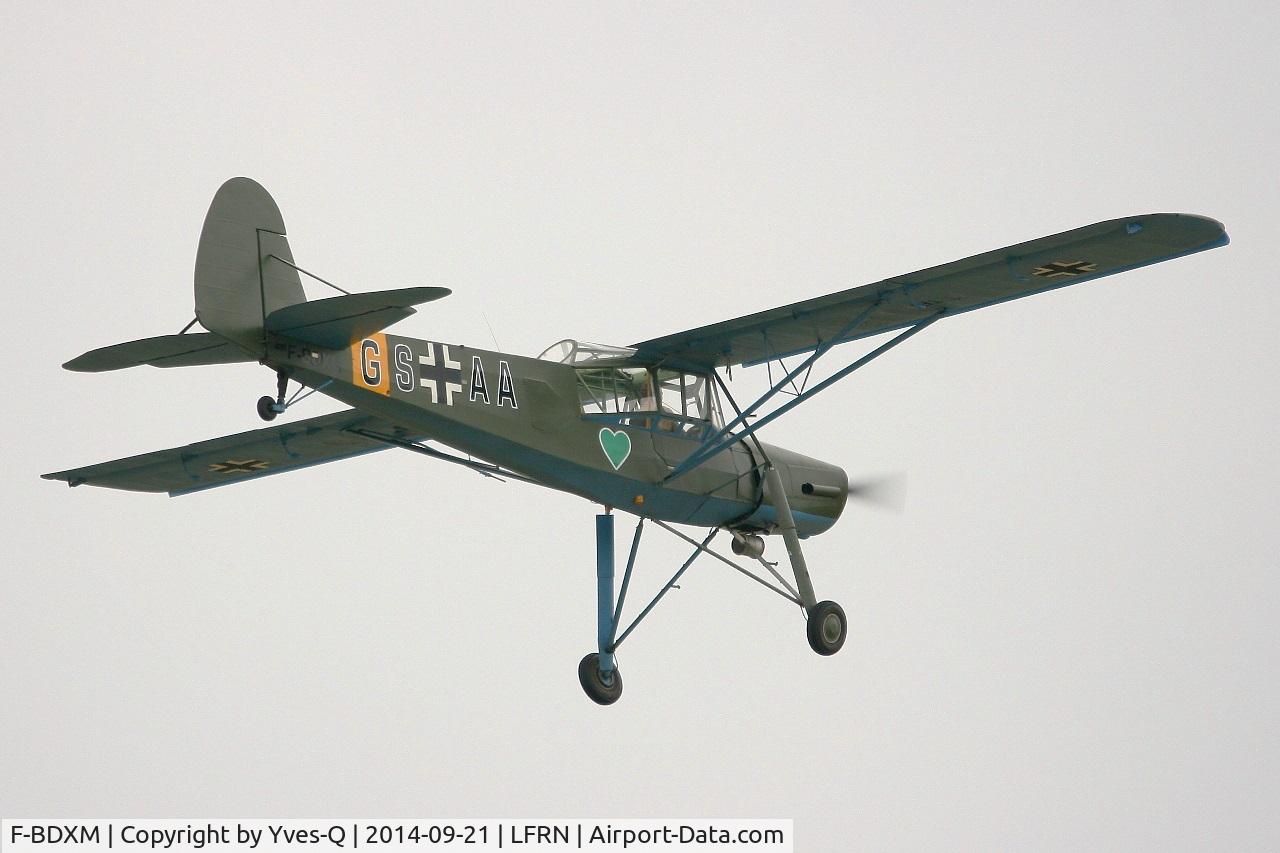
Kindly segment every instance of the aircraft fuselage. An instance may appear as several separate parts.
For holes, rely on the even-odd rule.
[[[673,482],[662,482],[675,466],[697,448],[704,428],[657,412],[634,412],[624,417],[584,414],[579,398],[577,370],[573,365],[378,332],[344,350],[324,350],[281,336],[268,336],[266,364],[331,397],[394,423],[418,439],[434,441],[526,476],[540,484],[645,517],[703,526],[722,526],[770,532],[775,524],[773,506],[764,499],[758,449],[740,441]],[[841,468],[766,444],[765,451],[781,475],[802,537],[828,530],[839,516],[847,495],[847,478]]]

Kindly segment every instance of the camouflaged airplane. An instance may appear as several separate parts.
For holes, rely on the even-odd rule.
[[[476,470],[569,492],[605,506],[596,517],[598,649],[582,659],[577,674],[589,698],[602,705],[616,702],[623,688],[615,651],[703,552],[721,560],[803,610],[809,645],[820,655],[834,655],[845,642],[848,621],[838,603],[817,600],[800,541],[828,530],[838,519],[853,488],[842,468],[760,441],[761,428],[942,318],[1228,244],[1222,224],[1193,214],[1149,214],[1106,221],[874,283],[622,347],[563,340],[535,358],[386,334],[384,329],[451,291],[436,286],[306,299],[299,273],[342,291],[295,264],[279,208],[255,181],[235,177],[218,189],[204,222],[194,271],[195,317],[180,333],[104,347],[67,362],[66,369],[93,372],[142,365],[170,367],[259,362],[276,372],[277,394],[260,398],[257,413],[268,422],[317,390],[351,407],[341,412],[44,476],[71,484],[180,495],[397,447]],[[623,631],[620,620],[646,520],[694,545],[691,555]],[[773,363],[782,367],[768,391],[743,408],[717,369]],[[898,333],[810,387],[812,366],[839,344],[894,332]],[[639,517],[615,601],[613,507]],[[764,557],[765,534],[783,537],[794,585]],[[721,530],[730,534],[733,553],[759,565],[754,571],[708,548]],[[709,529],[700,540],[675,529],[673,523]]]

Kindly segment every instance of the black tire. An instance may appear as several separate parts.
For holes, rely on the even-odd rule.
[[[274,409],[275,402],[274,398],[267,396],[262,396],[257,402],[257,414],[265,421],[270,421],[274,420],[278,413]]]
[[[590,653],[581,660],[578,669],[578,677],[584,691],[591,700],[601,705],[611,705],[619,699],[622,693],[623,686],[620,673],[615,666],[610,684],[606,684],[599,668],[599,653]]]
[[[847,636],[847,620],[843,609],[834,601],[822,601],[815,605],[807,617],[807,638],[812,649],[820,655],[827,656],[833,655],[841,649]]]

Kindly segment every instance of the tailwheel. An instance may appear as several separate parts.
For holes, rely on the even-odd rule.
[[[599,653],[590,653],[581,660],[578,669],[578,677],[585,692],[590,699],[600,705],[611,705],[619,699],[622,693],[623,686],[620,671],[615,667],[607,677],[599,669]]]
[[[269,421],[274,420],[278,413],[275,408],[276,402],[271,396],[262,396],[257,402],[257,414],[265,421]]]
[[[807,638],[812,649],[820,655],[829,656],[839,651],[844,644],[847,633],[847,621],[843,609],[834,601],[822,601],[813,606],[808,613],[807,622]]]
[[[288,374],[280,370],[277,374],[277,397],[273,399],[269,396],[260,397],[256,406],[259,416],[265,421],[271,421],[288,407],[285,401],[288,382]]]

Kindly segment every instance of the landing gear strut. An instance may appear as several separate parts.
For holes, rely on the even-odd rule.
[[[599,705],[610,705],[617,701],[622,692],[622,680],[612,653],[615,629],[614,594],[614,519],[611,513],[596,515],[598,634],[598,651],[585,655],[578,667],[579,680],[588,697]]]
[[[809,644],[816,653],[826,656],[833,655],[842,648],[847,634],[847,621],[843,609],[833,601],[817,601],[802,551],[793,515],[779,474],[772,465],[767,465],[764,470],[767,488],[767,494],[777,513],[779,530],[783,537],[796,580],[797,588],[806,616],[806,632]]]
[[[614,518],[610,509],[596,516],[597,636],[598,650],[583,657],[578,666],[579,681],[588,698],[601,705],[611,705],[621,697],[622,679],[615,660],[616,650],[671,589],[679,589],[678,582],[700,553],[706,553],[775,592],[793,604],[801,606],[807,618],[807,636],[811,648],[820,655],[829,656],[840,650],[847,636],[847,620],[841,607],[833,601],[817,601],[802,554],[795,522],[777,471],[769,466],[765,468],[767,496],[777,512],[778,530],[784,537],[796,580],[795,590],[774,568],[775,564],[762,560],[763,543],[757,536],[735,532],[734,551],[741,556],[752,556],[764,565],[781,586],[776,586],[707,547],[721,528],[712,527],[700,544],[659,519],[652,522],[693,546],[695,550],[625,630],[618,631],[645,520],[642,516],[637,523],[626,567],[615,605],[614,588]]]
[[[274,400],[269,396],[264,396],[258,399],[256,407],[258,415],[265,421],[271,421],[286,408],[285,402],[288,380],[288,375],[282,371],[277,373],[277,396]]]

